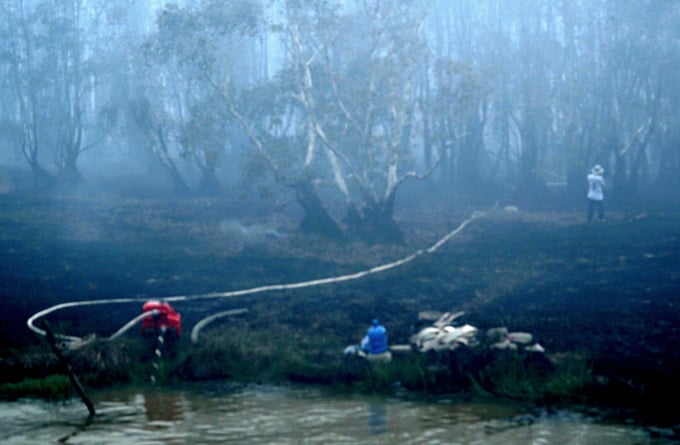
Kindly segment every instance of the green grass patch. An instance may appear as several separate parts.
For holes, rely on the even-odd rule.
[[[63,375],[52,375],[47,377],[38,379],[26,379],[22,381],[14,383],[5,383],[0,385],[0,398],[7,400],[15,400],[26,397],[35,397],[59,400],[69,398],[73,393],[71,384],[68,377]]]
[[[582,395],[583,391],[592,379],[591,370],[585,360],[574,357],[562,361],[559,366],[547,367],[542,363],[536,363],[519,354],[504,354],[471,376],[474,389],[479,393],[496,395],[535,403],[556,402],[572,402]]]

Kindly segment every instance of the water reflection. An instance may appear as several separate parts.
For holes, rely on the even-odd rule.
[[[368,402],[368,424],[369,430],[372,435],[380,435],[387,432],[386,424],[387,414],[385,405],[372,402]]]
[[[147,420],[152,423],[155,422],[174,422],[184,420],[184,413],[186,400],[184,396],[179,394],[156,390],[145,394],[138,394],[142,398]]]
[[[425,403],[397,399],[330,394],[316,389],[258,387],[237,389],[203,385],[181,389],[157,388],[128,389],[91,393],[98,414],[91,423],[86,423],[87,411],[78,401],[57,404],[31,400],[0,403],[0,443],[11,445],[59,443],[87,445],[98,444],[128,445],[238,443],[261,444],[468,444],[476,445],[551,444],[663,445],[675,443],[669,440],[653,439],[643,430],[621,425],[603,425],[586,418],[568,413],[540,417],[525,425],[508,423],[507,419],[517,414],[515,407],[493,403],[458,401],[454,400]]]

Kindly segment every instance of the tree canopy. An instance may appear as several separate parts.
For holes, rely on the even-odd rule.
[[[585,175],[596,162],[606,167],[614,204],[634,207],[642,193],[673,199],[680,181],[680,96],[674,82],[680,58],[680,3],[666,0],[411,0],[253,0],[178,2],[54,0],[0,0],[0,157],[8,163],[21,159],[40,189],[85,183],[97,173],[86,168],[116,158],[164,177],[176,193],[221,195],[233,187],[266,187],[277,201],[294,200],[302,211],[300,228],[332,237],[358,237],[371,242],[398,241],[402,238],[394,217],[398,193],[410,181],[423,181],[429,197],[468,196],[484,200],[505,199],[529,205],[540,205],[554,187],[561,187],[562,206],[581,203]]]

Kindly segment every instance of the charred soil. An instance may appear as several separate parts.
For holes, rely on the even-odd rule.
[[[406,265],[360,279],[316,287],[254,294],[230,299],[199,299],[173,304],[182,315],[186,335],[198,320],[217,311],[245,307],[248,315],[236,321],[226,320],[201,334],[212,348],[202,352],[215,360],[216,352],[233,358],[233,369],[220,373],[195,371],[196,363],[206,358],[181,352],[175,375],[181,378],[212,378],[238,375],[238,362],[247,368],[249,356],[261,368],[284,366],[262,359],[285,337],[294,356],[285,375],[295,380],[322,382],[348,377],[349,373],[329,373],[320,368],[324,360],[342,361],[342,347],[357,342],[371,319],[377,316],[388,329],[391,343],[407,343],[414,330],[419,310],[465,311],[464,322],[483,329],[504,326],[512,330],[530,332],[546,351],[546,357],[554,367],[578,357],[588,368],[588,381],[571,400],[633,413],[667,426],[680,424],[678,414],[669,409],[680,396],[676,378],[680,369],[680,213],[667,211],[625,217],[614,214],[607,222],[587,223],[574,213],[509,213],[495,210],[476,220],[436,252],[420,256]],[[355,242],[336,243],[297,236],[279,225],[273,235],[254,236],[225,231],[223,222],[238,215],[238,205],[208,200],[158,201],[106,201],[82,198],[33,198],[4,196],[0,198],[0,314],[1,364],[5,382],[24,377],[42,377],[55,370],[45,344],[26,327],[27,318],[46,307],[68,301],[126,298],[151,299],[250,288],[269,284],[292,283],[352,273],[402,258],[435,242],[469,216],[469,212],[428,217],[398,215],[406,240],[401,246],[370,246]],[[141,304],[68,309],[48,316],[54,329],[68,334],[107,336],[141,311]],[[95,362],[115,361],[120,367],[140,366],[110,349],[93,351],[76,363],[96,373]],[[214,332],[234,337],[229,350],[219,350],[220,343],[210,343]],[[123,343],[128,351],[134,350],[135,331]],[[447,358],[446,366],[464,362],[465,356]],[[244,220],[245,229],[265,220]],[[194,347],[183,338],[178,348]]]

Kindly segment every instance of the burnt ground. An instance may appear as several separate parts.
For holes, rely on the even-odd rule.
[[[484,329],[499,326],[532,333],[554,362],[564,355],[582,356],[591,366],[594,382],[587,400],[615,407],[639,409],[666,424],[680,424],[677,412],[664,408],[680,397],[677,376],[680,370],[680,213],[665,211],[625,216],[614,214],[604,223],[584,223],[581,213],[507,213],[497,210],[476,221],[432,255],[423,255],[406,265],[363,279],[292,291],[269,292],[225,300],[198,300],[176,303],[187,332],[198,319],[218,310],[249,307],[250,328],[272,336],[282,327],[323,339],[334,348],[356,342],[370,320],[377,316],[388,327],[392,343],[407,343],[419,310],[465,310],[464,321]],[[44,345],[24,324],[29,315],[59,302],[124,297],[145,299],[248,288],[269,284],[297,282],[350,273],[404,257],[416,250],[430,245],[469,216],[469,211],[456,214],[399,215],[408,242],[403,246],[366,246],[360,243],[335,243],[291,235],[279,237],[254,234],[245,241],[221,223],[236,216],[237,205],[206,200],[163,201],[103,200],[88,198],[33,198],[0,195],[0,324],[1,357],[11,357]],[[76,335],[109,335],[141,310],[137,304],[70,309],[48,317],[57,330]],[[288,227],[279,221],[277,229],[284,233]],[[245,223],[266,221],[251,216]]]

